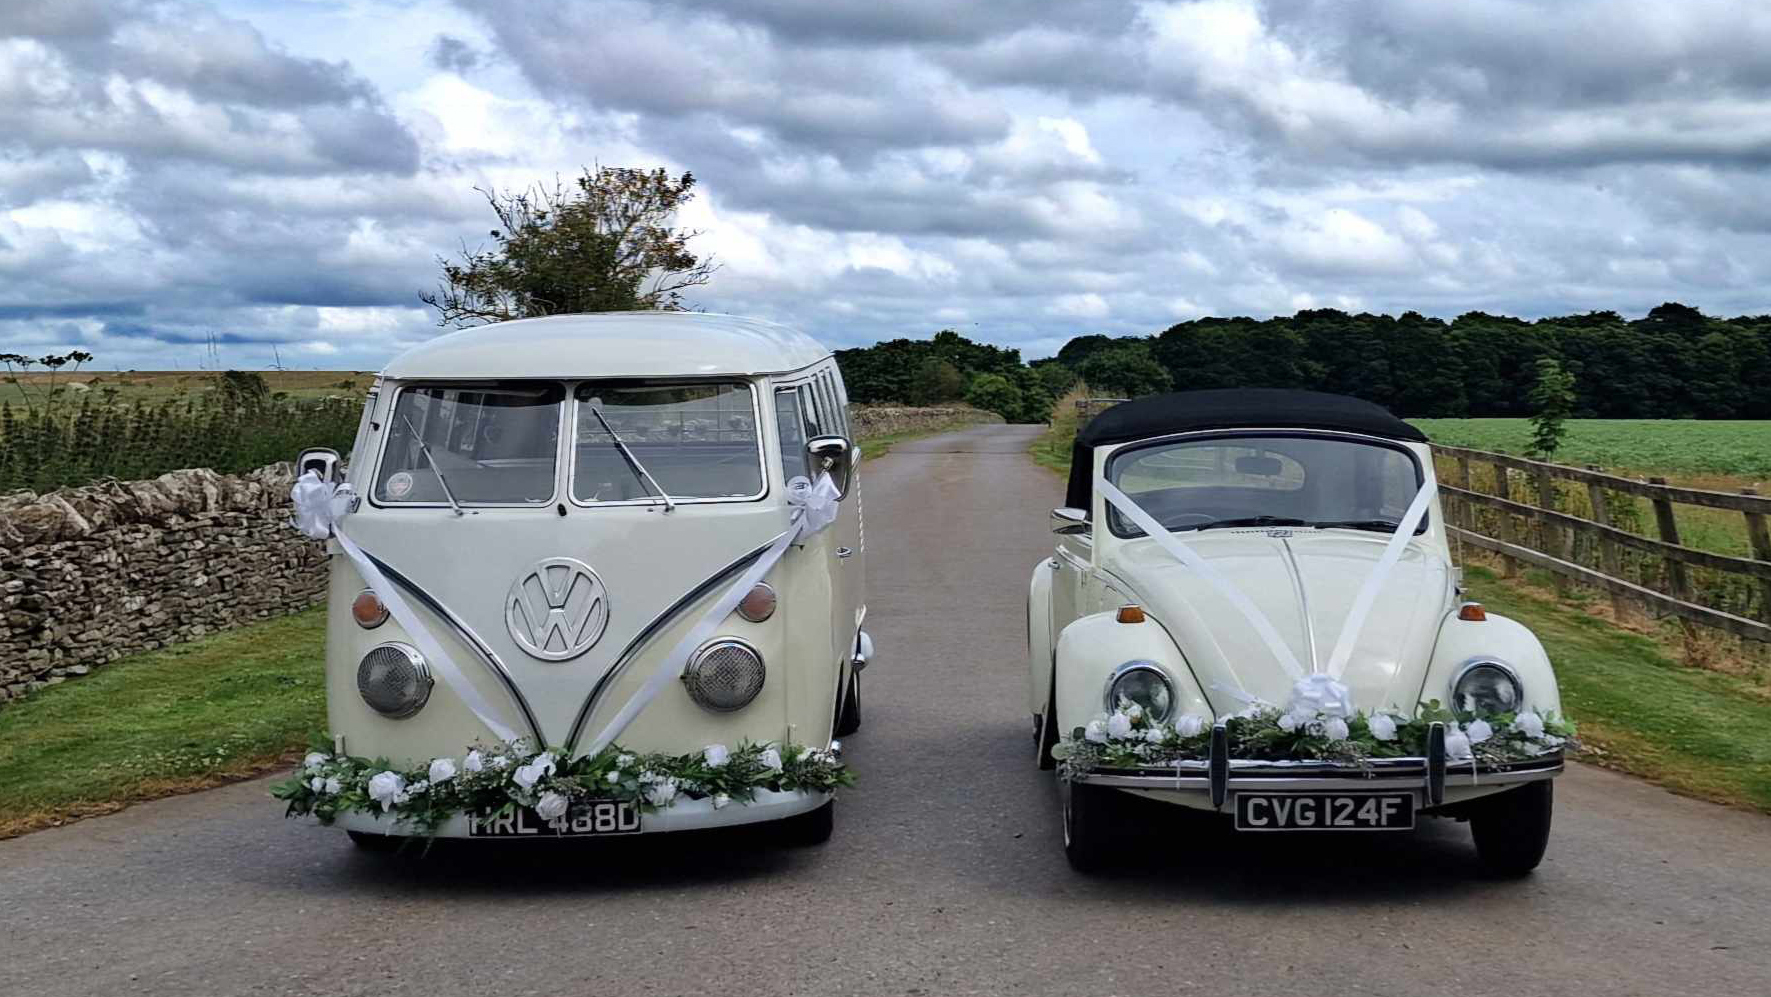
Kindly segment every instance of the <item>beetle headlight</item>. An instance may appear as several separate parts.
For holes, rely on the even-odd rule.
[[[1127,703],[1139,705],[1153,723],[1167,720],[1173,709],[1174,693],[1172,682],[1155,662],[1144,660],[1133,660],[1122,664],[1108,681],[1105,692],[1105,705],[1108,712],[1122,709]]]
[[[760,653],[745,642],[730,638],[721,638],[704,645],[691,656],[681,677],[691,698],[701,707],[718,712],[735,711],[750,703],[760,692],[764,684],[766,672]]]
[[[358,692],[370,707],[385,716],[396,719],[408,717],[416,713],[425,705],[433,685],[432,675],[422,655],[412,646],[396,641],[375,646],[361,659],[357,675]]]
[[[1521,683],[1511,669],[1499,662],[1479,660],[1467,664],[1452,682],[1451,705],[1454,710],[1465,713],[1484,714],[1517,712],[1523,703],[1523,691]]]

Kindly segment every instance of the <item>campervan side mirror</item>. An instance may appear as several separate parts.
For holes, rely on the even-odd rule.
[[[337,451],[329,448],[311,448],[301,452],[296,462],[295,471],[298,478],[309,470],[316,472],[322,481],[336,483],[343,481],[343,460]]]
[[[1087,510],[1070,506],[1053,509],[1051,515],[1052,532],[1061,535],[1087,534],[1090,529]]]
[[[850,488],[856,451],[852,443],[843,436],[832,435],[814,437],[806,443],[808,467],[828,473],[839,491],[839,496],[845,498]]]

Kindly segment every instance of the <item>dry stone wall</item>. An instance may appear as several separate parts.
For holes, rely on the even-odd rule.
[[[0,703],[59,682],[121,656],[186,640],[217,630],[308,607],[324,599],[325,549],[287,526],[292,465],[283,462],[240,475],[220,475],[206,469],[174,471],[151,480],[107,483],[35,495],[27,491],[0,497]]]

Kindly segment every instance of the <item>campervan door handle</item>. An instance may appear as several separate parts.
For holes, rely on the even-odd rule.
[[[850,547],[838,547],[836,551],[837,556],[842,559],[846,559],[852,556],[854,552]]]

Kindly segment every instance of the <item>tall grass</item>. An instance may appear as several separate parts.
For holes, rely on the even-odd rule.
[[[150,477],[181,468],[208,467],[222,473],[236,473],[295,456],[304,447],[325,446],[344,451],[351,445],[363,406],[360,397],[301,400],[274,397],[242,398],[223,393],[148,403],[123,404],[108,396],[54,408],[19,409],[0,403],[0,492],[28,489],[40,492],[109,478],[130,479]]]

